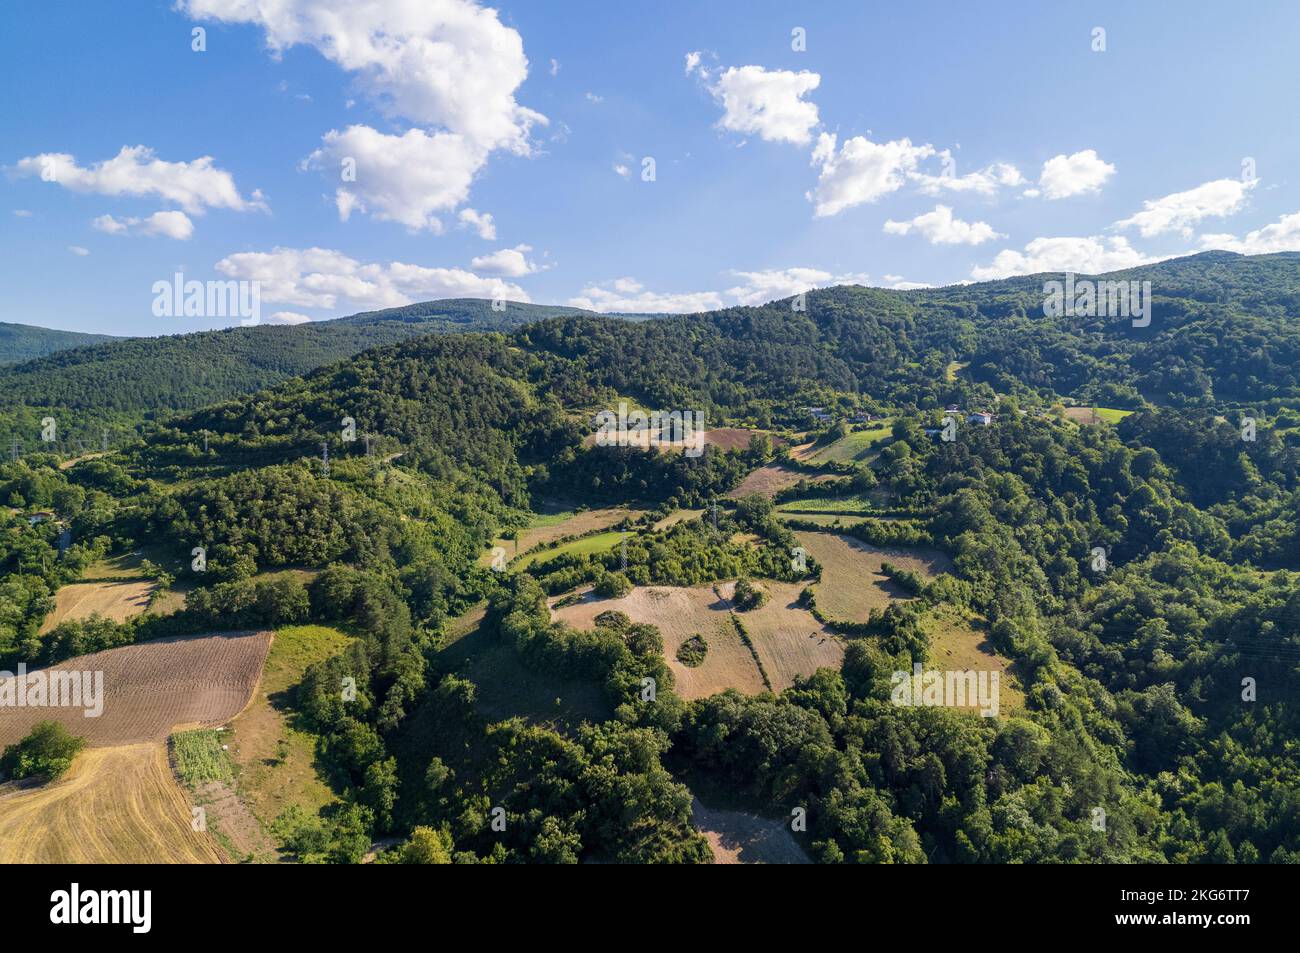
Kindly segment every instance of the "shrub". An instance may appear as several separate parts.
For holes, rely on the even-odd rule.
[[[20,741],[6,748],[0,758],[0,778],[17,780],[40,776],[49,781],[57,779],[67,771],[75,757],[85,745],[85,739],[71,735],[65,727],[54,721],[43,721],[36,724],[28,735]]]

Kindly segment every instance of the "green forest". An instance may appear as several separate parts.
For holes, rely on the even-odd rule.
[[[774,817],[807,816],[800,846],[817,863],[1293,863],[1300,853],[1300,256],[1206,253],[1114,275],[1153,282],[1154,319],[1148,328],[1113,319],[1043,316],[1039,278],[904,292],[840,286],[757,307],[642,319],[510,306],[502,320],[481,302],[438,302],[308,327],[247,329],[93,344],[0,369],[7,400],[0,439],[22,438],[0,470],[0,667],[43,664],[159,636],[314,622],[341,625],[358,636],[344,654],[312,666],[292,701],[319,741],[318,762],[339,802],[318,816],[285,815],[275,834],[299,861],[358,863],[381,841],[380,863],[709,862],[709,846],[690,821],[695,785],[725,787],[740,806]],[[840,626],[845,659],[778,692],[725,691],[688,701],[677,694],[659,628],[611,610],[585,630],[555,619],[547,600],[586,590],[614,599],[634,588],[737,581],[738,631],[767,602],[766,586],[819,580],[821,566],[791,567],[798,518],[783,522],[770,499],[733,492],[753,471],[770,465],[799,472],[803,497],[861,493],[887,502],[888,514],[846,518],[843,534],[879,545],[934,547],[952,566],[933,582],[893,565],[885,573],[912,598]],[[890,675],[924,661],[932,644],[924,621],[940,610],[983,619],[991,646],[1014,665],[1025,705],[997,716],[891,703]],[[98,559],[144,548],[187,594],[179,612],[43,625],[58,591]],[[764,430],[746,446],[688,454],[592,445],[593,414],[630,399],[642,407],[702,411],[709,426]],[[495,572],[483,557],[555,500],[635,508],[617,548],[537,553],[527,567]],[[456,619],[478,610],[483,653],[560,684],[586,686],[591,712],[577,719],[493,713],[498,687],[466,675],[452,633]],[[790,452],[800,440],[832,442],[858,413],[889,419],[889,435],[863,460],[815,464]],[[947,406],[996,415],[989,427],[962,423],[952,441],[935,436]],[[1079,424],[1066,410],[1094,406],[1131,411],[1117,423]],[[42,418],[64,420],[61,440],[40,442]],[[310,570],[309,580],[265,576],[279,569]],[[810,421],[807,407],[825,407],[834,423]],[[659,522],[680,509],[700,513],[667,526]]]

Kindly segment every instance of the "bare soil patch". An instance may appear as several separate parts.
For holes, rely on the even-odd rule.
[[[0,748],[24,737],[35,723],[47,719],[62,723],[72,734],[86,738],[92,748],[164,741],[175,728],[220,726],[239,713],[248,702],[260,678],[272,637],[270,632],[241,632],[156,640],[85,655],[54,666],[44,672],[103,673],[103,711],[98,717],[85,717],[85,707],[0,707]]]
[[[762,817],[747,812],[706,807],[695,797],[692,803],[692,818],[694,825],[705,837],[713,851],[715,864],[767,863],[790,864],[807,864],[811,862],[796,840],[786,821]]]
[[[753,494],[757,494],[772,499],[779,490],[796,485],[803,478],[815,483],[835,479],[831,474],[809,474],[788,468],[775,462],[756,469],[747,475],[742,482],[726,494],[728,498],[736,499]]]

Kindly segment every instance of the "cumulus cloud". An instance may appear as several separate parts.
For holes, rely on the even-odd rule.
[[[458,219],[462,228],[473,228],[482,240],[494,241],[497,235],[493,216],[489,213],[481,213],[472,208],[466,208],[459,211]]]
[[[984,222],[968,222],[955,217],[951,208],[940,204],[935,206],[934,210],[904,221],[887,220],[882,228],[885,233],[903,235],[916,231],[932,244],[958,244],[975,245],[1006,236],[996,232],[990,225]]]
[[[45,153],[20,159],[11,172],[19,176],[35,176],[77,192],[111,196],[154,197],[174,202],[190,214],[201,214],[208,208],[223,208],[239,211],[267,208],[259,191],[254,191],[249,199],[241,195],[230,173],[216,167],[212,157],[206,156],[189,161],[172,162],[159,159],[151,148],[139,145],[131,147],[124,145],[114,158],[87,166],[80,166],[73,155],[65,153]]]
[[[728,131],[757,136],[767,141],[788,142],[802,145],[810,142],[812,130],[819,124],[817,105],[803,98],[820,85],[820,74],[808,71],[768,70],[755,64],[712,72],[701,66],[699,53],[690,53],[686,60],[686,73],[696,73],[725,112],[717,125]]]
[[[68,250],[75,255],[83,257],[89,255],[91,251],[81,246],[71,245],[68,246]]]
[[[1039,237],[1029,242],[1022,251],[1007,249],[998,253],[990,265],[973,267],[971,277],[978,281],[1049,272],[1072,272],[1084,274],[1096,274],[1133,267],[1159,260],[1144,255],[1130,246],[1127,240],[1121,237],[1093,237]]]
[[[531,246],[523,243],[512,248],[501,249],[490,254],[473,258],[471,262],[471,268],[486,275],[514,278],[522,277],[544,269],[526,257],[532,250]]]
[[[349,307],[360,310],[403,306],[419,300],[453,297],[498,297],[526,303],[531,299],[516,285],[458,268],[433,268],[399,262],[381,263],[362,263],[338,251],[316,247],[304,249],[278,247],[269,252],[244,252],[227,256],[216,264],[216,271],[229,278],[260,282],[262,300],[301,308],[330,309]]]
[[[519,32],[502,24],[496,11],[468,0],[390,0],[384,3],[358,3],[353,0],[179,0],[180,8],[195,18],[261,26],[273,55],[297,44],[309,45],[355,77],[358,84],[390,118],[406,120],[419,127],[401,135],[389,135],[362,125],[328,133],[311,163],[327,170],[338,160],[351,155],[359,165],[356,181],[339,185],[335,200],[344,219],[355,209],[417,229],[441,230],[434,212],[452,209],[465,198],[471,182],[497,149],[525,156],[535,154],[530,130],[547,122],[546,117],[517,103],[514,95],[529,71]],[[384,162],[376,149],[398,148],[404,159]]]
[[[1191,238],[1194,225],[1207,217],[1222,217],[1233,214],[1242,208],[1249,192],[1259,180],[1220,179],[1208,182],[1189,190],[1168,195],[1158,199],[1144,201],[1142,210],[1130,217],[1115,223],[1115,228],[1135,227],[1144,238],[1165,233],[1177,231],[1185,238]]]
[[[1040,190],[1033,190],[1035,196],[1040,192],[1048,199],[1054,200],[1081,194],[1099,192],[1102,186],[1115,172],[1115,166],[1102,160],[1094,149],[1087,149],[1068,155],[1060,154],[1046,161],[1042,168],[1039,180]]]
[[[313,319],[308,316],[297,312],[287,311],[279,311],[272,313],[269,317],[269,323],[274,323],[292,325],[307,323]]]
[[[647,290],[641,283],[630,277],[624,277],[610,282],[588,285],[576,296],[569,299],[567,303],[571,306],[600,312],[649,313],[692,313],[723,308],[723,300],[719,292],[658,293]]]
[[[116,218],[110,214],[101,215],[92,221],[93,227],[108,234],[139,234],[165,237],[180,240],[188,240],[194,233],[194,223],[184,212],[173,210],[157,212],[143,218],[130,217]]]
[[[425,230],[441,233],[443,226],[437,213],[453,209],[467,198],[472,181],[486,160],[486,153],[462,136],[447,132],[427,133],[420,129],[411,129],[401,135],[385,134],[365,125],[353,125],[341,132],[332,130],[323,137],[323,145],[305,160],[305,166],[332,172],[342,180],[334,195],[340,219],[346,222],[354,211],[367,212],[377,219],[401,223],[412,231]]]
[[[823,133],[818,140],[812,156],[813,164],[821,166],[817,185],[805,195],[814,205],[814,212],[817,217],[831,216],[857,205],[874,202],[883,196],[901,189],[911,174],[915,173],[921,160],[934,155],[935,149],[929,144],[914,146],[907,138],[883,143],[874,143],[862,136],[847,139],[838,149],[835,134]]]
[[[744,280],[744,284],[728,289],[726,293],[736,304],[753,306],[789,297],[820,287],[849,284],[865,284],[869,276],[859,273],[837,274],[814,268],[795,267],[786,269],[757,271],[732,271],[733,275]]]
[[[25,209],[15,209],[12,214],[16,217],[25,218],[30,218],[32,215],[32,211]]]
[[[1249,232],[1241,240],[1230,234],[1205,234],[1200,237],[1202,249],[1215,249],[1232,251],[1247,255],[1266,254],[1293,251],[1300,251],[1300,212],[1282,216],[1277,222]]]

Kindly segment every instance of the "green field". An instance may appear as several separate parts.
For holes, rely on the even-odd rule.
[[[535,562],[543,562],[564,554],[583,555],[605,552],[619,543],[623,535],[622,531],[614,530],[587,536],[553,548],[530,553],[520,558],[514,566],[521,569],[526,569]]]
[[[838,499],[833,497],[817,497],[788,500],[777,505],[775,509],[778,514],[809,514],[865,516],[874,510],[872,502],[864,496],[847,496]]]
[[[808,459],[813,463],[835,462],[839,463],[860,462],[869,457],[878,445],[892,436],[892,421],[885,421],[871,424],[861,430],[854,431],[837,440],[833,443],[814,452]]]
[[[223,781],[229,783],[234,781],[234,765],[221,746],[220,733],[210,728],[176,733],[171,739],[176,771],[180,778],[191,787],[210,781]]]

